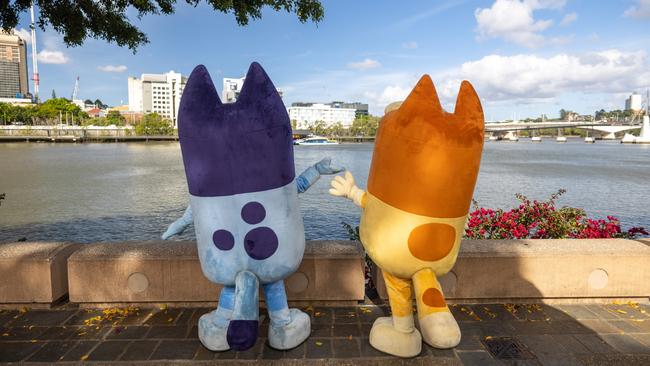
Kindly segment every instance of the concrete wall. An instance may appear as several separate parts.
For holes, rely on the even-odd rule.
[[[647,298],[650,294],[650,246],[636,241],[616,239],[580,240],[463,240],[456,265],[451,272],[440,279],[446,298],[467,301],[488,301],[492,299],[569,299],[592,298]],[[374,277],[381,297],[386,298],[385,285],[380,271],[376,271]]]
[[[0,245],[0,303],[51,303],[61,298],[68,293],[67,259],[80,245],[52,242],[19,242]]]
[[[78,303],[173,302],[213,302],[217,300],[220,286],[211,283],[203,276],[198,259],[196,244],[192,242],[162,241],[158,242],[104,243],[86,245],[69,258],[69,275],[70,301]],[[364,300],[363,252],[359,243],[350,241],[308,241],[302,264],[296,272],[285,280],[289,301],[316,301],[331,302]]]
[[[85,244],[47,243],[12,243],[0,245],[0,304],[35,303],[52,303],[69,292],[70,301],[83,304],[134,303],[183,303],[216,302],[219,287],[206,280],[201,271],[194,242],[152,241],[138,242]],[[446,297],[470,302],[499,301],[515,299],[647,298],[650,294],[650,241],[606,240],[570,240],[464,241],[456,265],[451,273],[440,278]],[[352,304],[364,299],[363,250],[359,243],[347,241],[308,241],[304,259],[299,269],[285,281],[290,301],[320,304]],[[380,273],[374,273],[380,295],[385,298],[385,289]]]

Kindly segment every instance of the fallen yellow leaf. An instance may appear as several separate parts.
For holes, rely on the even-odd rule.
[[[315,345],[320,347],[321,345],[322,347],[323,343],[319,341],[317,341],[316,340]]]
[[[88,355],[84,355],[79,359],[82,361],[86,361],[84,360],[88,359]]]

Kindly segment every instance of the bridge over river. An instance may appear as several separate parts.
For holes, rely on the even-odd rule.
[[[616,139],[616,134],[629,131],[641,129],[643,124],[623,125],[606,124],[595,122],[581,122],[559,121],[551,122],[505,122],[501,123],[497,122],[485,123],[485,132],[496,137],[503,137],[514,134],[518,131],[529,131],[547,129],[577,128],[586,130],[595,134],[600,138],[612,140]]]

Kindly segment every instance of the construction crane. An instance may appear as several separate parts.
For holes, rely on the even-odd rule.
[[[79,87],[79,76],[77,76],[75,82],[75,83],[72,94],[71,99],[73,101],[77,99],[78,99]]]
[[[36,28],[35,24],[34,9],[34,3],[32,2],[30,11],[31,17],[30,30],[31,28],[31,41],[32,57],[33,71],[34,93],[34,100],[37,104],[39,101],[39,77],[37,61],[36,36],[35,28]]]

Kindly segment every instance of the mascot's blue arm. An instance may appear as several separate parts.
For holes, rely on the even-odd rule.
[[[298,193],[303,193],[309,189],[320,177],[322,175],[327,175],[336,174],[344,170],[344,167],[331,166],[331,158],[327,157],[317,163],[309,167],[296,178],[297,188]],[[181,234],[193,221],[192,209],[189,204],[182,216],[171,224],[169,226],[166,231],[162,234],[161,238],[165,240],[174,235]]]

